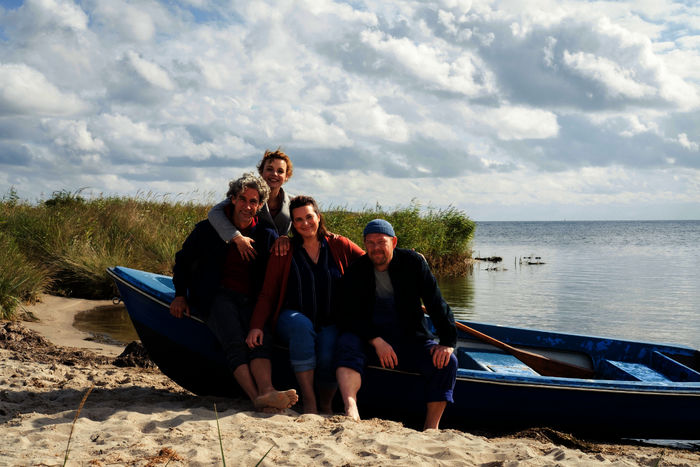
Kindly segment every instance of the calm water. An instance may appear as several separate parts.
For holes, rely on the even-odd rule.
[[[472,274],[464,278],[440,280],[441,290],[457,317],[492,323],[639,340],[674,343],[700,348],[700,221],[634,221],[602,222],[482,222],[478,224],[473,244],[474,256],[500,256],[504,260],[493,271],[494,263],[476,263]],[[546,265],[519,265],[517,258],[532,255],[541,256]]]
[[[73,326],[82,331],[92,334],[96,340],[116,344],[127,344],[133,341],[138,341],[139,338],[126,310],[123,304],[103,306],[81,312],[76,315],[74,319]]]
[[[672,221],[644,222],[626,221],[622,222],[483,222],[478,224],[473,244],[474,256],[503,258],[495,270],[487,270],[493,263],[482,262],[475,265],[472,274],[462,278],[439,280],[442,292],[458,318],[491,323],[604,336],[679,344],[700,348],[700,221]],[[123,343],[138,339],[122,306],[84,313],[75,322],[77,327],[97,334],[106,334]],[[541,256],[545,265],[520,265],[516,259],[531,254]]]

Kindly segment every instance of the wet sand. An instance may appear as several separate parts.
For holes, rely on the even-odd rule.
[[[677,449],[619,444],[595,444],[547,429],[533,430],[508,437],[486,437],[454,430],[419,432],[392,421],[376,419],[354,422],[341,415],[330,416],[302,415],[291,409],[282,414],[271,415],[255,412],[248,400],[198,397],[180,388],[156,369],[114,366],[114,358],[122,352],[122,347],[86,340],[90,336],[73,328],[72,323],[76,313],[106,303],[45,296],[43,303],[28,308],[39,322],[0,323],[0,465],[62,465],[72,428],[68,465],[223,465],[218,433],[220,428],[224,457],[228,465],[254,465],[266,455],[261,465],[400,465],[577,466],[600,465],[629,466],[700,466],[700,453]],[[74,425],[73,421],[83,398],[91,390]]]

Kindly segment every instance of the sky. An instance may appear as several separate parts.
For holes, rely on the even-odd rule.
[[[225,197],[228,181],[254,169],[265,150],[281,147],[293,160],[294,174],[285,187],[289,193],[313,195],[323,207],[396,209],[415,203],[426,209],[458,208],[476,221],[535,220],[700,219],[700,7],[696,1],[645,0],[625,1],[543,0],[338,1],[110,0],[0,0],[0,197],[14,191],[23,199],[36,203],[63,189],[87,196],[152,196],[181,201],[215,202]]]

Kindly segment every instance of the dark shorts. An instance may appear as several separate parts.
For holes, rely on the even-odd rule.
[[[271,359],[271,335],[268,328],[264,329],[263,345],[250,350],[245,341],[250,328],[250,320],[253,309],[253,301],[245,295],[226,289],[220,288],[215,295],[212,301],[206,323],[216,337],[224,352],[229,368],[233,371],[240,365],[249,363],[253,359],[260,358]]]
[[[437,402],[442,401],[453,402],[453,393],[455,385],[458,365],[456,355],[452,355],[447,366],[441,369],[435,368],[429,349],[438,343],[434,340],[418,339],[386,339],[392,346],[397,356],[399,364],[397,369],[418,372],[426,379],[425,397],[427,402]],[[348,367],[363,375],[365,367],[369,365],[381,366],[374,348],[358,336],[352,333],[342,333],[338,338],[335,357],[335,367]]]

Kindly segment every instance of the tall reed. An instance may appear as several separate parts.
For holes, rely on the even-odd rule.
[[[62,295],[90,298],[106,298],[113,294],[113,285],[104,272],[108,266],[127,265],[160,273],[170,273],[175,254],[196,222],[206,217],[208,206],[179,202],[172,202],[166,198],[145,197],[139,198],[101,196],[93,199],[84,199],[79,193],[57,192],[52,198],[33,206],[26,203],[3,202],[0,206],[0,233],[14,241],[19,251],[39,270],[45,271],[51,280],[44,284],[46,291]]]
[[[346,236],[359,245],[363,245],[362,229],[372,219],[381,218],[391,222],[398,238],[398,247],[413,249],[423,254],[437,275],[449,275],[464,274],[468,260],[471,256],[470,243],[474,235],[475,223],[463,212],[453,207],[442,209],[421,209],[421,205],[414,200],[409,206],[392,210],[386,210],[377,204],[374,209],[368,209],[358,212],[353,212],[342,208],[332,207],[323,213],[329,230]]]
[[[140,194],[135,197],[96,196],[90,198],[83,196],[82,191],[57,191],[47,200],[33,204],[20,200],[12,189],[0,201],[0,287],[0,317],[10,318],[19,302],[34,300],[42,292],[86,298],[109,298],[115,293],[114,285],[105,272],[106,268],[119,265],[170,275],[176,253],[197,222],[206,218],[210,205],[178,200],[166,195]],[[462,212],[454,208],[440,209],[423,209],[415,200],[408,207],[389,210],[380,207],[354,212],[341,208],[330,208],[324,213],[330,230],[348,237],[362,247],[362,229],[368,221],[377,217],[385,218],[393,224],[398,236],[400,247],[411,248],[423,253],[437,275],[464,273],[463,267],[470,256],[469,244],[473,235],[475,223]]]

